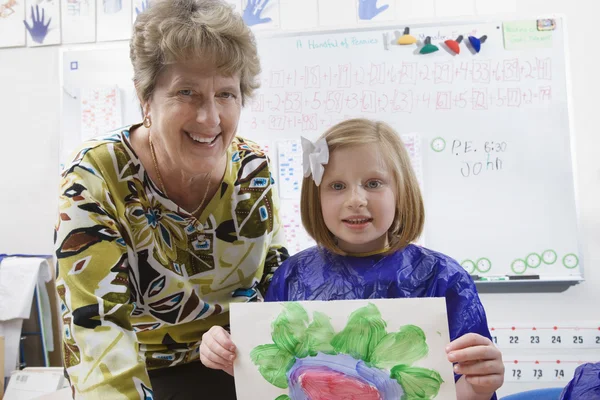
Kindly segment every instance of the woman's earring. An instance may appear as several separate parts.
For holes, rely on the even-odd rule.
[[[152,122],[149,115],[146,115],[143,120],[143,126],[146,128],[150,128],[152,124]]]

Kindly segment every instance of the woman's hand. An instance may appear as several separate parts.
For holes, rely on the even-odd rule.
[[[214,369],[220,369],[233,376],[233,363],[236,356],[235,352],[236,348],[234,344],[231,340],[230,335],[222,326],[214,326],[209,330],[203,334],[200,349],[200,360],[206,367]]]
[[[495,391],[502,386],[504,379],[504,366],[501,353],[488,338],[474,333],[468,333],[450,343],[446,349],[449,361],[455,363],[453,372],[464,375],[457,383],[457,394],[459,399],[485,399],[489,400]]]

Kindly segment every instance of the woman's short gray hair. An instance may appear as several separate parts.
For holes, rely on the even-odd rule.
[[[147,102],[152,95],[159,73],[169,64],[191,60],[210,60],[219,71],[225,75],[240,73],[242,104],[254,91],[259,85],[256,77],[260,74],[260,64],[254,36],[239,14],[234,11],[232,6],[220,0],[150,0],[150,7],[139,15],[134,25],[130,46],[130,57],[134,71],[134,82],[142,103]]]

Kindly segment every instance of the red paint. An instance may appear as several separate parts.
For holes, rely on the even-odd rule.
[[[518,360],[514,360],[514,364],[518,364]]]
[[[335,371],[310,370],[303,373],[299,378],[299,382],[302,389],[311,400],[329,400],[333,399],[356,400],[381,400],[381,396],[376,388],[358,379]]]

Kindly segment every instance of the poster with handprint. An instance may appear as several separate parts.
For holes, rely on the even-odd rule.
[[[150,7],[151,0],[133,0],[132,3],[132,23],[135,23],[136,20],[138,15],[143,12]]]
[[[231,304],[230,318],[232,339],[237,349],[237,357],[234,363],[236,392],[238,400],[253,400],[257,398],[272,400],[341,399],[365,400],[432,399],[456,400],[452,363],[447,360],[445,347],[450,343],[445,298],[411,298],[406,299],[384,299],[304,302]]]
[[[97,41],[108,41],[125,40],[129,39],[131,35],[132,19],[132,0],[96,0],[97,24]]]
[[[25,19],[25,0],[0,0],[0,47],[11,47],[26,46],[26,31],[22,21]]]
[[[358,8],[358,21],[389,21],[394,20],[396,3],[395,0],[356,0]]]
[[[94,42],[96,38],[96,9],[94,0],[61,0],[62,41],[63,44],[85,43]]]
[[[279,0],[242,0],[242,16],[246,24],[254,30],[259,30],[279,28],[280,26],[280,7]]]
[[[26,0],[26,7],[25,18],[23,21],[27,31],[27,46],[32,47],[60,44],[61,40],[60,19],[60,6],[58,1],[40,0]]]

